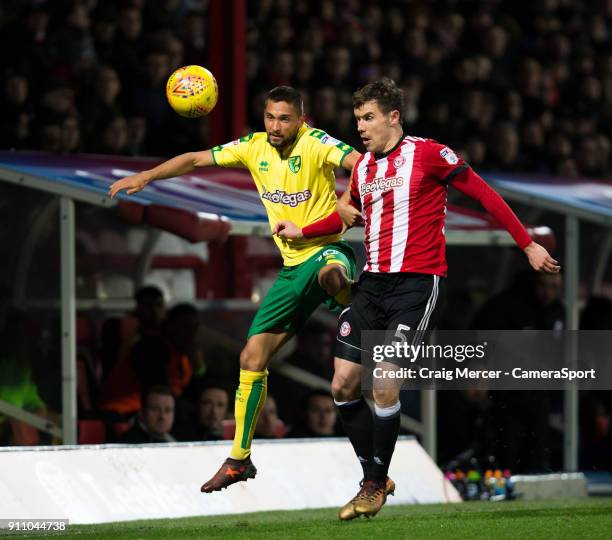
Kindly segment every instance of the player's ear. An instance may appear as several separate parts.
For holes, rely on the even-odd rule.
[[[402,123],[401,122],[400,114],[399,110],[391,110],[389,114],[390,124],[394,126],[394,125],[398,125]]]

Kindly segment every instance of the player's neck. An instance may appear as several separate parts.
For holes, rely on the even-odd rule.
[[[300,134],[301,126],[293,137],[284,145],[281,147],[274,147],[278,153],[281,159],[286,159],[292,151],[295,145]]]
[[[400,145],[403,138],[403,131],[400,127],[389,139],[381,152],[376,152],[375,155],[376,158],[379,159],[388,155],[396,149]]]
[[[285,159],[291,152],[296,141],[296,138],[294,138],[286,144],[281,147],[274,147],[275,149],[278,153],[281,159]]]

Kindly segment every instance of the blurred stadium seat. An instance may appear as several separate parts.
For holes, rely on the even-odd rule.
[[[78,420],[78,444],[102,444],[106,442],[106,427],[103,421],[97,420]]]

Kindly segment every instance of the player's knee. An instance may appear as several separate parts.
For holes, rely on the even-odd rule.
[[[331,389],[333,397],[336,402],[342,402],[351,401],[359,398],[361,393],[359,381],[353,381],[347,378],[338,376],[334,376],[331,386]]]
[[[249,371],[263,371],[266,367],[266,361],[261,351],[251,345],[247,344],[242,350],[240,354],[240,368]]]
[[[328,295],[332,296],[336,295],[349,284],[349,280],[344,268],[338,265],[326,267],[319,277],[319,282],[322,288],[326,291]]]
[[[383,389],[373,389],[373,398],[375,402],[379,407],[384,408],[390,407],[396,404],[399,400],[399,390],[392,388],[387,388]]]

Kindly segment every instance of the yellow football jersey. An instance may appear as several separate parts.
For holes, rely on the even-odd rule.
[[[280,220],[290,220],[300,227],[310,224],[327,216],[335,210],[336,202],[334,168],[340,166],[345,157],[352,151],[352,147],[337,140],[320,130],[314,129],[304,124],[300,129],[292,146],[284,150],[282,155],[268,142],[266,132],[257,132],[212,149],[212,154],[216,165],[226,167],[243,167],[249,169],[266,210],[271,227]],[[286,266],[293,266],[303,262],[328,243],[340,240],[340,234],[309,239],[287,240],[274,236],[275,241],[280,250]]]

